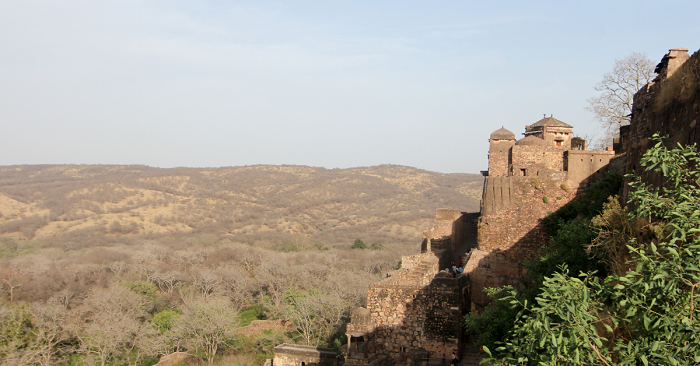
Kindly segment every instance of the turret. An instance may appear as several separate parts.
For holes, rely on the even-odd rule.
[[[514,133],[502,127],[491,134],[489,140],[490,144],[489,151],[489,165],[488,176],[507,176],[509,165],[512,163],[511,150],[516,141]]]

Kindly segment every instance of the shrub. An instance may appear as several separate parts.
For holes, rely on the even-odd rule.
[[[356,238],[352,246],[351,245],[351,249],[366,249],[366,245],[361,239],[357,238]]]
[[[376,250],[384,250],[385,248],[383,244],[381,243],[372,243],[371,245],[371,249]]]
[[[647,236],[630,237],[626,245],[630,255],[630,269],[621,274],[615,273],[602,280],[592,272],[569,276],[570,270],[564,265],[553,276],[545,278],[536,302],[524,303],[514,294],[510,298],[512,305],[524,309],[518,313],[514,327],[506,341],[497,350],[497,356],[486,346],[484,351],[498,358],[501,363],[576,365],[584,364],[597,365],[696,365],[700,360],[700,344],[697,336],[700,332],[700,299],[695,292],[700,283],[700,234],[700,188],[697,183],[700,178],[700,155],[694,145],[667,150],[657,134],[649,140],[658,142],[645,153],[640,163],[647,171],[662,175],[665,179],[664,185],[654,186],[642,182],[639,176],[630,185],[630,206],[635,207],[628,220],[642,219],[655,228],[650,229],[656,239]]]
[[[164,333],[168,331],[172,328],[173,320],[180,314],[176,311],[171,309],[165,309],[160,312],[154,315],[152,322],[158,329],[160,333]]]

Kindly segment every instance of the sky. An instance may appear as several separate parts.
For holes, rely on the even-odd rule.
[[[592,136],[600,128],[586,107],[596,85],[616,62],[634,52],[644,53],[656,64],[671,48],[686,47],[691,54],[700,48],[700,1],[516,1],[182,1],[174,0],[26,1],[0,0],[0,165],[39,164],[139,164],[157,167],[209,167],[280,164],[336,168],[397,164],[444,173],[476,173],[487,168],[488,134],[503,126],[520,136],[526,127],[548,114],[573,126],[575,135]]]

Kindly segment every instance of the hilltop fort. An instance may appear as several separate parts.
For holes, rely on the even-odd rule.
[[[648,181],[658,180],[657,176],[641,172],[638,161],[648,147],[648,138],[655,132],[669,135],[668,143],[692,144],[700,141],[700,130],[697,124],[700,114],[700,51],[689,57],[686,49],[676,48],[665,55],[655,71],[659,76],[635,95],[631,125],[621,127],[620,136],[607,150],[588,150],[587,141],[574,136],[572,126],[550,115],[526,126],[522,138],[517,139],[515,133],[503,128],[495,130],[489,137],[488,170],[482,172],[485,180],[480,212],[463,212],[452,209],[438,209],[432,226],[425,231],[420,254],[402,257],[402,268],[389,273],[387,278],[373,284],[369,289],[367,307],[355,309],[347,329],[348,343],[343,349],[346,365],[439,364],[443,356],[449,359],[454,351],[465,365],[478,363],[479,357],[474,350],[467,347],[460,321],[469,312],[480,313],[489,302],[483,288],[507,285],[526,286],[522,263],[527,257],[536,255],[549,238],[541,219],[575,199],[582,189],[604,177],[608,170],[639,175]],[[322,364],[333,365],[336,359],[317,349],[306,353],[300,348],[285,345],[275,350],[274,366]],[[456,277],[445,270],[455,262],[464,264],[464,271]]]

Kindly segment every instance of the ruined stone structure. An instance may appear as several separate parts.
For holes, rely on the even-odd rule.
[[[367,308],[358,308],[353,312],[351,322],[347,327],[348,344],[344,349],[347,365],[425,364],[428,358],[436,360],[444,355],[459,351],[462,337],[461,318],[465,314],[464,299],[467,277],[454,275],[440,270],[452,266],[452,262],[462,253],[476,245],[476,231],[479,213],[463,213],[453,209],[437,209],[433,226],[424,231],[422,253],[401,257],[402,268],[388,274],[387,278],[371,285],[368,294]]]
[[[337,366],[338,362],[337,353],[332,349],[309,346],[292,344],[285,343],[274,348],[274,359],[266,361],[266,366]]]

